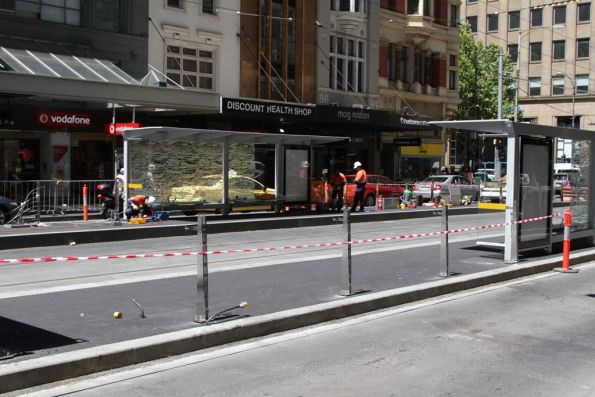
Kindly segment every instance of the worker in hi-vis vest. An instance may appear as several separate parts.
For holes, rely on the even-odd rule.
[[[357,172],[354,181],[356,185],[356,189],[352,205],[351,206],[351,212],[355,211],[359,203],[360,208],[360,212],[364,212],[364,198],[365,186],[367,182],[367,174],[362,165],[358,160],[354,164],[354,168]]]

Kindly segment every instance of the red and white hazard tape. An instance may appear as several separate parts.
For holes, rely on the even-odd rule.
[[[562,216],[562,213],[504,223],[485,225],[468,228],[452,229],[444,231],[403,235],[388,237],[381,237],[377,238],[335,242],[284,246],[278,247],[236,249],[224,250],[200,251],[187,251],[175,253],[157,253],[135,254],[106,255],[102,256],[77,256],[55,257],[22,258],[14,259],[0,259],[0,264],[18,263],[54,262],[77,261],[85,261],[119,259],[161,258],[166,257],[178,257],[204,255],[233,254],[242,253],[275,251],[310,248],[330,247],[350,244],[361,244],[386,241],[391,241],[435,236],[458,233],[502,227],[513,224],[519,224],[539,221],[550,218]]]

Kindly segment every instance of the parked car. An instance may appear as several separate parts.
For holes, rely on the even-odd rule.
[[[424,201],[426,201],[439,196],[443,199],[450,200],[450,196],[451,186],[457,186],[460,190],[460,194],[461,198],[465,196],[470,196],[472,200],[477,200],[479,196],[479,185],[470,183],[465,177],[458,175],[438,175],[434,176],[431,176],[420,182],[416,182],[414,186],[413,193],[414,196],[421,196]]]
[[[367,176],[368,181],[365,188],[364,195],[364,200],[365,206],[373,206],[376,204],[377,194],[382,196],[384,198],[401,197],[404,191],[404,185],[400,184],[383,175],[369,174]],[[355,174],[351,175],[346,175],[347,182],[346,201],[346,205],[352,205],[356,188],[355,182],[354,184]]]
[[[5,197],[0,196],[0,224],[4,224],[12,219],[16,215],[16,211],[19,205],[15,201]]]
[[[553,176],[555,195],[562,195],[562,188],[565,186],[576,185],[577,181],[580,174],[578,170],[571,169],[571,170],[562,171],[554,174]]]

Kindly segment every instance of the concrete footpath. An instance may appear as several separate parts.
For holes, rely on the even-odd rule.
[[[55,217],[44,217],[39,225],[18,227],[0,226],[0,250],[36,247],[120,241],[140,239],[192,235],[196,235],[196,217],[181,217],[161,222],[150,222],[146,224],[129,224],[124,222],[119,226],[113,226],[110,221],[94,219],[86,222],[69,220],[57,221]],[[267,213],[254,213],[250,214],[232,214],[226,217],[218,215],[210,215],[206,216],[208,225],[207,230],[208,234],[262,230],[331,225],[336,223],[341,214],[325,213],[310,213],[302,215],[278,215]],[[354,213],[351,218],[353,223],[412,219],[430,216],[435,216],[437,209],[430,207],[422,207],[415,209],[377,211],[372,210],[364,213]],[[475,206],[452,208],[449,212],[451,216],[479,213]]]
[[[522,258],[518,264],[506,265],[500,252],[476,247],[470,242],[459,242],[451,246],[453,276],[446,278],[438,277],[439,249],[408,248],[380,253],[364,254],[354,257],[354,289],[363,288],[363,293],[345,297],[339,295],[342,268],[340,258],[220,272],[210,275],[211,313],[236,305],[245,298],[250,306],[236,317],[217,320],[209,325],[199,325],[191,320],[196,312],[196,278],[186,277],[7,299],[0,301],[0,318],[8,322],[2,327],[3,333],[15,326],[22,333],[16,336],[22,352],[4,360],[0,367],[0,392],[8,392],[211,347],[285,331],[429,298],[552,270],[562,264],[559,251],[547,256]],[[595,260],[595,248],[575,250],[571,256],[573,265]],[[135,296],[146,308],[146,318],[140,318],[130,300]],[[118,320],[111,317],[112,310],[125,307],[125,318]],[[395,266],[396,257],[407,258],[406,266]],[[40,345],[44,341],[53,341],[54,345]]]

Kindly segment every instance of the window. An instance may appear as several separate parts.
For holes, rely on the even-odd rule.
[[[478,0],[468,0],[467,3],[472,4],[473,3],[477,3]]]
[[[566,22],[566,6],[558,6],[553,8],[553,15],[554,19],[553,20],[553,24],[556,25],[565,24]]]
[[[364,13],[364,2],[361,0],[339,0],[339,11],[344,12],[359,12]]]
[[[458,62],[457,55],[451,55],[453,54],[449,55],[449,66],[454,67],[458,66]]]
[[[508,28],[509,30],[518,29],[520,28],[520,11],[513,11],[508,13],[508,20],[509,24]]]
[[[541,61],[542,47],[542,43],[540,42],[536,42],[534,43],[530,43],[530,61],[533,62],[537,62]]]
[[[529,80],[529,95],[532,96],[539,96],[541,93],[541,78],[539,77],[530,77]]]
[[[557,121],[557,126],[562,127],[569,127],[580,128],[580,116],[558,116],[556,117]]]
[[[509,44],[508,47],[508,53],[510,57],[511,61],[516,63],[518,58],[518,44]]]
[[[95,0],[94,5],[93,27],[98,30],[114,32],[118,32],[119,28],[118,21],[118,0]]]
[[[565,42],[564,40],[560,40],[558,41],[554,41],[553,44],[553,59],[556,60],[561,60],[565,59]]]
[[[183,0],[167,0],[167,6],[173,8],[178,8],[182,9],[183,7]]]
[[[407,47],[398,47],[397,49],[396,58],[397,62],[396,63],[397,70],[396,71],[397,79],[403,82],[406,82],[407,70]]]
[[[475,33],[477,32],[477,16],[471,16],[467,17],[467,22],[470,26],[471,31]]]
[[[450,7],[450,21],[449,26],[452,27],[456,27],[458,26],[459,16],[459,8],[457,5],[451,4]]]
[[[556,76],[552,77],[552,95],[563,95],[564,93],[564,76]]]
[[[537,9],[532,9],[531,12],[531,27],[533,27],[542,26],[543,22],[543,11],[542,7]]]
[[[215,15],[216,13],[215,0],[202,0],[202,13],[204,14],[208,14]]]
[[[488,31],[497,31],[498,29],[498,19],[499,15],[497,14],[491,14],[487,16],[487,21]]]
[[[185,87],[196,88],[207,90],[214,90],[214,52],[209,50],[204,50],[196,48],[168,45],[167,50],[167,74],[168,78]]]
[[[449,89],[452,90],[456,90],[457,88],[457,71],[451,70],[449,72]]]
[[[6,13],[13,14],[15,10],[15,0],[0,0],[0,13]]]
[[[588,58],[590,55],[590,39],[588,38],[580,38],[582,39],[577,39],[577,58]]]
[[[346,91],[363,92],[365,89],[365,42],[345,38],[336,36],[331,36],[331,48],[329,67],[329,88],[337,90]]]
[[[419,1],[421,0],[407,0],[407,14],[414,15],[419,13]]]
[[[578,4],[577,5],[577,21],[580,22],[585,22],[590,21],[590,3],[580,3]]]
[[[576,75],[576,94],[588,94],[589,90],[589,75],[587,74],[582,74],[580,75]]]
[[[76,26],[81,26],[81,0],[39,0],[15,1],[0,0],[0,10],[16,11],[18,14],[22,9],[29,15],[33,14],[37,18],[43,21]],[[99,12],[95,17],[98,21],[91,20],[91,27],[95,27],[95,23],[99,25],[98,29],[105,30],[112,30],[105,28],[101,24],[111,11],[109,6],[117,0],[105,0],[94,3],[91,11]],[[119,16],[117,6],[115,12],[115,17]],[[110,25],[117,25],[117,20]]]

